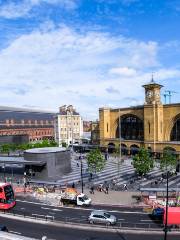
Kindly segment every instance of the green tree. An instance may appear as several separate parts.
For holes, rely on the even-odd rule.
[[[154,166],[154,164],[153,160],[150,156],[148,150],[144,148],[140,148],[139,153],[134,156],[133,161],[133,165],[136,170],[140,176],[147,174]]]
[[[177,165],[177,161],[176,157],[173,152],[168,149],[164,150],[162,158],[160,160],[160,168],[163,170],[169,169],[170,170],[175,170]]]
[[[102,171],[104,169],[106,161],[105,160],[99,149],[93,149],[95,150],[91,150],[88,154],[87,157],[87,161],[89,172],[95,173],[98,172]]]
[[[10,144],[3,144],[1,147],[1,152],[4,153],[8,153],[9,152],[11,148]]]
[[[64,146],[66,148],[67,146],[66,142],[62,142],[61,144],[63,148]]]

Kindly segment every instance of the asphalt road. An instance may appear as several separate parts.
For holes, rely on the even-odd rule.
[[[88,224],[88,223],[87,219],[91,212],[94,208],[90,207],[89,208],[69,207],[55,207],[47,205],[43,205],[42,203],[36,204],[38,203],[33,203],[22,201],[17,201],[17,205],[12,209],[8,212],[14,213],[20,215],[32,217],[32,216],[37,217],[43,219],[45,219],[45,215],[46,217],[47,215],[48,219],[53,219],[56,221],[71,222],[84,224]],[[154,228],[158,228],[162,227],[160,223],[158,222],[152,221],[148,213],[143,213],[141,209],[137,209],[137,211],[131,210],[133,209],[129,208],[124,209],[120,208],[118,209],[108,209],[108,213],[109,212],[117,217],[118,221],[117,226],[128,227],[132,228],[136,227],[145,228],[153,227]],[[102,209],[102,205],[101,207],[96,206],[95,209]]]
[[[81,230],[75,229],[65,228],[54,226],[50,226],[45,224],[33,223],[26,222],[0,217],[0,222],[8,227],[9,231],[9,232],[14,233],[25,236],[41,239],[43,235],[44,236],[47,236],[49,240],[50,239],[57,240],[139,240],[140,238],[146,240],[163,240],[163,233],[162,235],[146,234],[136,234],[138,233],[130,234],[123,233],[115,232],[117,233],[102,232],[98,232],[91,230]],[[169,235],[167,239],[168,240],[178,240],[180,239],[180,235],[178,236],[173,235]]]

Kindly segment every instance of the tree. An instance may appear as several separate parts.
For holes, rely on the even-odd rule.
[[[61,144],[63,148],[64,146],[66,148],[67,146],[66,142],[62,142]]]
[[[163,170],[169,169],[170,170],[175,170],[177,165],[177,161],[176,157],[173,152],[168,149],[164,150],[162,158],[160,160],[160,168]]]
[[[101,153],[99,149],[93,149],[95,150],[91,150],[88,154],[87,157],[87,161],[89,172],[95,173],[98,172],[102,171],[104,169],[106,161]]]
[[[133,165],[136,170],[140,176],[147,174],[154,166],[154,164],[153,160],[150,156],[148,150],[144,148],[140,148],[139,153],[134,156],[133,161]]]

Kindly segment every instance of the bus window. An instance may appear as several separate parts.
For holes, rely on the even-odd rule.
[[[14,207],[16,203],[14,192],[12,187],[11,184],[7,183],[0,183],[0,209],[8,209]]]
[[[5,186],[4,188],[5,196],[8,203],[9,200],[13,200],[14,198],[14,193],[12,188],[11,185],[7,185],[9,186]]]

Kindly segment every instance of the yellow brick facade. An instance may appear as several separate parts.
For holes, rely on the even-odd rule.
[[[117,129],[120,122],[128,116],[136,117],[143,122],[143,139],[125,139],[121,138],[121,143],[127,147],[127,151],[129,152],[132,145],[136,145],[139,147],[143,146],[150,149],[154,152],[163,152],[163,148],[169,147],[173,148],[177,153],[180,152],[180,138],[176,141],[171,141],[171,135],[174,125],[179,118],[180,120],[180,103],[172,104],[167,104],[163,105],[161,102],[160,91],[162,86],[153,81],[143,86],[145,89],[145,104],[141,106],[117,109],[107,108],[99,108],[99,119],[100,141],[100,145],[108,147],[109,144],[113,144],[118,148],[120,141],[118,136],[117,138]],[[122,132],[126,130],[120,128],[119,132]]]

